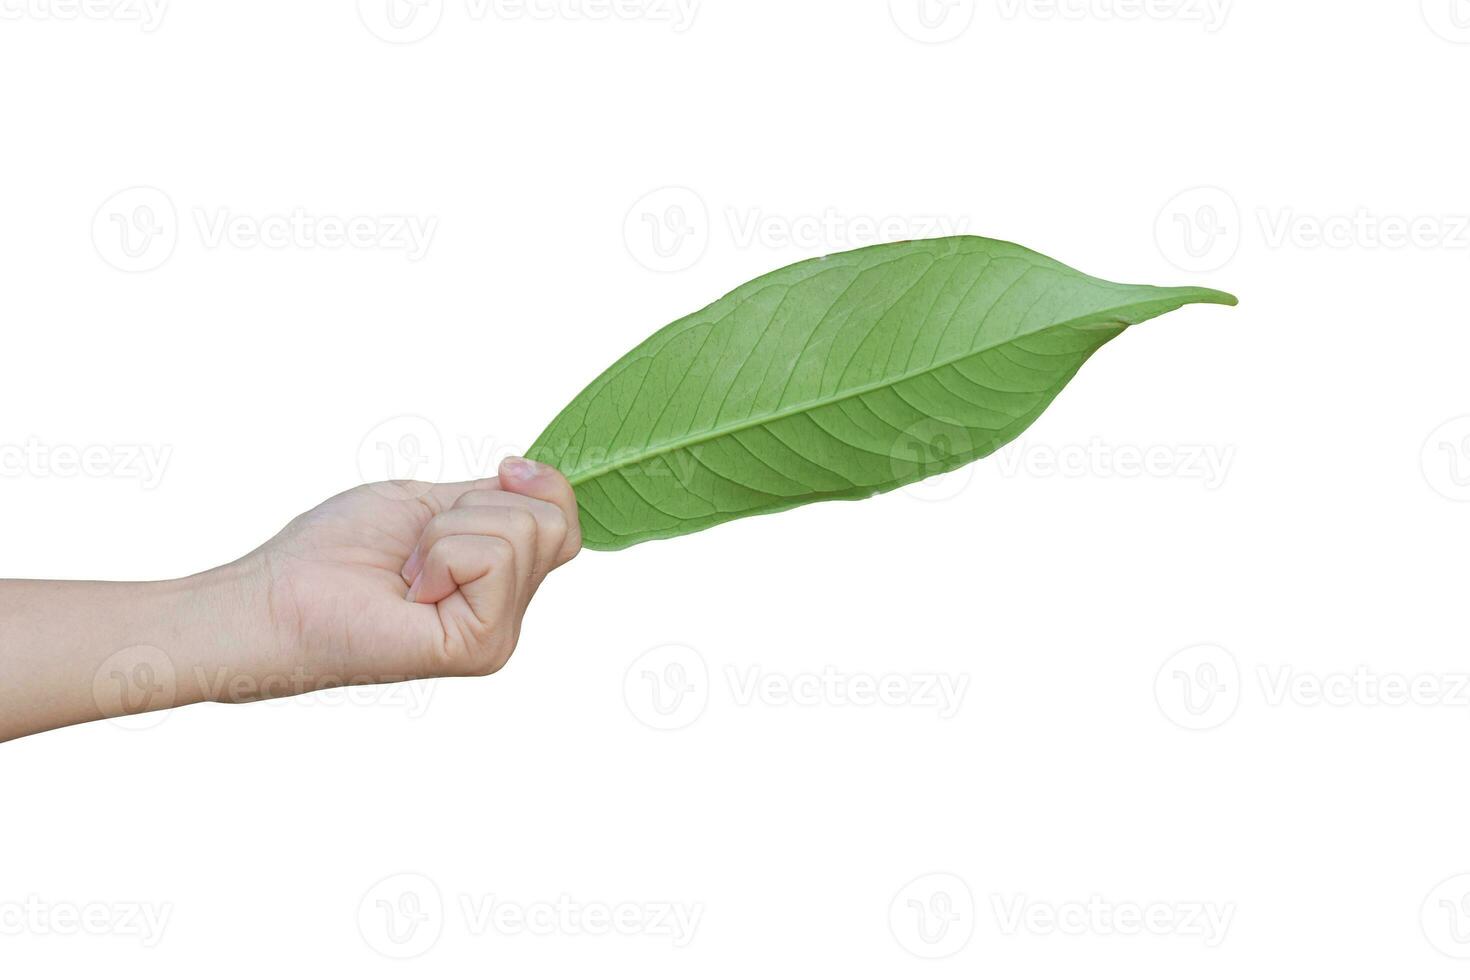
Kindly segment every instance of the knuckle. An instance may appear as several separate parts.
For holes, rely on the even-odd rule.
[[[508,631],[501,630],[481,648],[477,666],[478,676],[489,676],[497,673],[507,665],[515,649],[515,639]]]
[[[447,536],[453,524],[454,519],[449,512],[443,512],[431,518],[426,525],[423,534],[424,539],[431,542],[435,542]]]
[[[429,551],[429,554],[447,562],[465,556],[464,543],[461,536],[447,530],[435,537]]]
[[[459,672],[469,676],[488,676],[498,672],[506,665],[515,649],[515,635],[503,625],[474,622],[463,625],[456,655],[460,662]]]
[[[472,490],[465,493],[457,499],[454,506],[460,508],[486,505],[491,501],[491,492],[483,490]]]
[[[541,521],[541,525],[548,535],[559,540],[565,540],[569,531],[569,522],[564,512],[560,508],[552,507],[545,511],[545,515]]]
[[[583,545],[583,536],[579,525],[574,525],[567,534],[563,548],[564,562],[569,561],[581,552]]]
[[[520,538],[526,538],[536,534],[537,524],[534,515],[527,509],[516,508],[509,512],[508,521],[510,533]]]
[[[485,539],[484,548],[490,559],[497,564],[504,564],[514,562],[515,550],[511,543],[503,538],[494,537]]]

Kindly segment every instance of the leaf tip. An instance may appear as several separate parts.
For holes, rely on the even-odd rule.
[[[1198,302],[1233,307],[1238,306],[1239,300],[1235,295],[1223,291],[1211,289],[1201,289]]]

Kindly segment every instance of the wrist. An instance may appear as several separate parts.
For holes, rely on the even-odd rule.
[[[269,581],[260,560],[252,555],[230,564],[172,582],[160,583],[174,609],[170,620],[178,624],[177,680],[181,704],[193,701],[240,702],[271,696],[263,690],[273,672],[279,670],[281,649],[270,612]]]

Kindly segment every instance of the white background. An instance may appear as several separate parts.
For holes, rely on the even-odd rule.
[[[1097,356],[1018,446],[940,482],[858,504],[820,505],[616,554],[585,554],[542,589],[511,667],[495,677],[150,716],[142,730],[105,722],[0,746],[0,963],[11,976],[408,976],[1008,976],[1462,975],[1470,949],[1466,654],[1465,567],[1470,490],[1464,94],[1470,70],[1470,6],[1462,0],[1390,3],[1128,0],[830,1],[620,0],[617,7],[432,0],[393,22],[378,0],[327,4],[0,0],[4,370],[1,576],[133,579],[175,577],[235,559],[322,498],[409,460],[448,480],[489,473],[607,364],[659,326],[782,264],[875,241],[961,231],[1017,240],[1090,273],[1122,281],[1219,286],[1242,297],[1238,310],[1198,306],[1132,330]],[[855,704],[851,686],[803,686],[826,673],[846,685],[888,681],[892,703]],[[572,912],[628,916],[633,935],[600,934]],[[332,228],[353,219],[357,243],[332,245]]]

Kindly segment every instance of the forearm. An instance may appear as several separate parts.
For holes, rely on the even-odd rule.
[[[226,567],[177,581],[143,583],[0,581],[0,741],[82,722],[179,706],[218,697],[219,677],[247,670],[263,655],[257,594],[251,574],[239,566]]]
[[[276,537],[237,562],[187,579],[147,583],[0,581],[0,741],[77,723],[209,701],[240,702],[298,695],[340,685],[383,684],[428,677],[482,675],[501,669],[514,648],[526,606],[546,574],[575,557],[582,543],[574,490],[558,471],[523,460],[507,458],[496,478],[430,485],[408,496],[402,484],[367,485],[337,495],[286,526]]]

